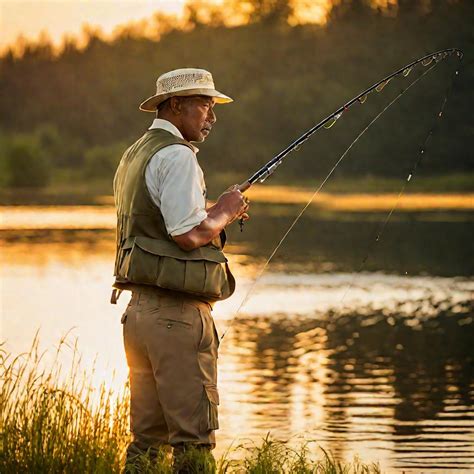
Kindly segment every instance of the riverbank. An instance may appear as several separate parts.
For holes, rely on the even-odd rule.
[[[127,385],[121,393],[115,393],[103,384],[95,388],[91,387],[89,382],[94,375],[94,368],[84,371],[80,363],[81,358],[71,341],[63,337],[51,363],[44,362],[50,354],[41,352],[36,337],[29,353],[19,355],[8,353],[0,347],[0,409],[2,426],[0,460],[0,471],[5,474],[15,474],[19,472],[79,473],[90,472],[105,474],[120,473],[125,461],[125,449],[130,440],[128,425],[129,399],[129,389]],[[320,474],[379,473],[380,469],[377,463],[365,464],[356,458],[350,462],[344,462],[315,444],[307,442],[295,447],[293,443],[274,440],[269,434],[260,442],[237,443],[217,459],[217,469],[199,452],[191,452],[198,474],[225,473],[241,473],[282,474],[290,472],[297,474],[316,473]],[[165,448],[160,453],[156,462],[152,462],[143,456],[140,473],[172,474],[172,454],[170,449]],[[59,355],[63,352],[72,353],[70,366],[64,369],[59,362]]]
[[[113,203],[112,178],[105,180],[98,179],[84,180],[73,173],[57,172],[50,185],[41,190],[25,189],[0,189],[0,205],[100,205]],[[398,194],[405,180],[370,176],[356,178],[335,178],[328,181],[322,189],[320,195],[383,195]],[[405,186],[404,195],[418,194],[427,195],[472,195],[474,191],[474,173],[465,173],[431,177],[415,177]],[[307,201],[321,183],[322,178],[315,178],[304,180],[293,180],[283,181],[276,175],[262,185],[251,188],[250,195],[254,195],[260,201],[274,202],[275,196],[287,195],[283,199],[294,203],[294,196],[305,193],[299,202]],[[209,197],[213,200],[232,183],[242,182],[245,178],[231,173],[211,175],[207,178]]]
[[[386,213],[395,208],[401,214],[418,213],[437,214],[443,218],[451,220],[457,216],[462,220],[471,220],[470,216],[474,210],[474,193],[466,194],[408,194],[400,197],[396,194],[338,194],[320,193],[311,201],[311,210],[319,214],[321,218],[327,217],[333,219],[370,215]],[[0,206],[0,230],[65,229],[114,229],[116,224],[116,214],[112,196],[94,196],[94,204],[84,205],[14,205]],[[296,215],[296,211],[292,206],[297,205],[302,206],[311,200],[314,192],[304,188],[294,188],[279,186],[256,185],[247,192],[252,204],[252,216],[258,216],[263,214]]]

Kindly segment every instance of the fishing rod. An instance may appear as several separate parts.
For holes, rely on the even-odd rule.
[[[463,52],[455,48],[451,48],[427,55],[411,63],[376,83],[358,95],[310,129],[255,173],[246,181],[239,186],[239,190],[243,192],[256,182],[263,182],[272,174],[286,156],[297,148],[315,132],[329,123],[329,129],[345,111],[357,101],[363,104],[366,100],[368,94],[374,90],[381,91],[392,78],[400,74],[407,78],[413,67],[421,63],[425,66],[429,66],[434,61],[436,62],[404,89],[381,110],[359,133],[338,159],[326,176],[316,189],[310,199],[292,222],[268,258],[242,300],[228,326],[220,338],[221,342],[232,326],[238,314],[249,298],[253,290],[273,258],[289,234],[341,162],[357,142],[384,113],[410,89],[414,86],[435,67],[438,62],[448,56],[455,54],[461,61],[463,57]],[[373,246],[380,240],[390,218],[396,209],[407,184],[411,180],[422,160],[428,143],[432,136],[437,125],[442,118],[450,94],[454,86],[454,82],[459,72],[457,68],[449,87],[444,97],[434,123],[430,129],[419,151],[419,155],[414,165],[408,175],[398,195],[397,199],[385,219],[380,229],[376,231],[376,236],[360,265],[359,272],[361,271],[369,256]],[[341,304],[354,282],[355,274],[342,299]],[[240,222],[241,232],[243,228],[243,218]]]
[[[327,129],[331,128],[342,115],[350,109],[356,103],[363,104],[367,100],[368,94],[374,91],[381,92],[390,81],[395,77],[401,75],[406,78],[410,73],[412,69],[420,63],[424,66],[428,66],[434,61],[437,63],[445,58],[454,54],[462,60],[463,52],[456,48],[449,48],[443,50],[428,54],[406,65],[389,75],[380,80],[347,102],[307,131],[294,141],[286,148],[269,161],[257,171],[247,180],[240,184],[238,188],[241,192],[245,192],[256,182],[262,183],[275,172],[276,168],[280,165],[286,156],[297,149],[300,145],[311,137],[315,132],[323,127]]]

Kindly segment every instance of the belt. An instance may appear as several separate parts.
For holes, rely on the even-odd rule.
[[[149,285],[142,285],[130,283],[122,283],[116,282],[115,281],[110,300],[111,304],[116,304],[120,296],[123,291],[130,291],[133,293],[138,293],[154,295],[159,295],[167,297],[172,297],[203,302],[207,304],[212,309],[214,303],[207,300],[191,294],[162,288]]]

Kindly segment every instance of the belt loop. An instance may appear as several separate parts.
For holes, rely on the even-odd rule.
[[[122,292],[122,290],[118,289],[113,289],[110,300],[110,303],[115,305],[117,302]]]

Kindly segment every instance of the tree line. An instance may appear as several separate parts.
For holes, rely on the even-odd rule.
[[[325,25],[291,25],[292,3],[288,0],[250,0],[243,2],[229,1],[225,4],[228,11],[247,12],[248,17],[240,25],[229,25],[220,8],[197,1],[188,4],[187,18],[178,24],[159,14],[147,23],[123,28],[113,39],[105,40],[98,31],[88,29],[85,47],[69,40],[58,55],[47,39],[25,45],[20,55],[8,50],[0,59],[0,184],[12,187],[46,184],[52,170],[71,169],[81,180],[97,177],[111,180],[122,151],[150,126],[153,115],[137,111],[139,102],[154,93],[155,81],[159,74],[178,67],[203,67],[213,72],[217,88],[235,99],[233,104],[216,107],[218,121],[209,139],[201,145],[200,160],[207,174],[232,171],[246,177],[302,133],[354,95],[385,75],[424,54],[448,47],[464,49],[465,59],[450,95],[443,122],[429,143],[429,155],[422,164],[424,173],[430,175],[465,172],[472,169],[472,152],[469,145],[474,129],[472,118],[474,72],[471,65],[474,41],[474,4],[468,0],[434,0],[430,2],[399,0],[393,11],[373,8],[364,0],[334,2]],[[449,58],[435,67],[386,112],[357,143],[338,171],[343,176],[373,175],[394,177],[403,175],[412,165],[424,137],[435,124],[440,105],[459,65],[457,59]],[[364,105],[353,109],[329,130],[323,130],[304,145],[296,157],[279,169],[279,177],[294,179],[324,176],[338,157],[370,120],[426,69],[421,66],[407,77],[394,79],[382,92],[372,94]],[[155,36],[139,34],[145,30],[155,30]]]

